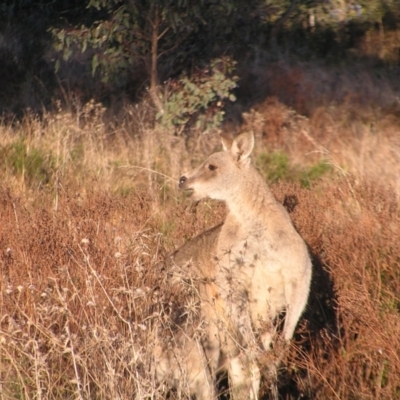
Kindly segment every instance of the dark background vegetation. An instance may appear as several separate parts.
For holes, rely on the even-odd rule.
[[[72,93],[86,101],[93,98],[106,104],[121,98],[138,101],[148,86],[176,78],[183,72],[189,74],[208,65],[211,59],[228,55],[239,62],[239,77],[243,79],[249,66],[260,59],[273,61],[283,54],[302,60],[318,59],[330,64],[350,65],[361,61],[373,68],[397,69],[399,62],[399,50],[398,25],[400,6],[397,1],[309,0],[268,0],[175,1],[92,1],[88,3],[79,1],[4,1],[0,3],[0,64],[1,84],[0,112],[21,114],[28,108],[37,112],[51,106],[56,98],[66,102],[65,93]],[[238,102],[252,103],[272,93],[252,86],[248,78],[240,85]],[[160,35],[167,27],[169,31],[158,39],[158,49],[152,48],[151,37],[157,11],[162,17],[157,28]],[[89,29],[114,28],[104,42]],[[157,51],[156,82],[152,83],[151,56],[153,50]],[[93,68],[93,57],[99,55],[100,68]],[[116,38],[119,32],[123,37],[124,44]],[[85,39],[85,51],[81,53]],[[62,31],[64,39],[59,39]],[[255,90],[256,98],[251,96]]]

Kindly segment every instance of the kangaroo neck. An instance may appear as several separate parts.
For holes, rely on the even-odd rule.
[[[232,196],[226,202],[230,213],[237,221],[244,225],[252,224],[256,221],[262,222],[264,215],[269,214],[271,207],[276,207],[276,202],[269,188],[257,171],[252,167],[242,178],[238,183]]]

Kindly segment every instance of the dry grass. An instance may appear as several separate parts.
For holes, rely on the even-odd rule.
[[[92,179],[100,178],[98,183],[102,188],[113,191],[130,191],[132,187],[146,189],[151,188],[154,183],[164,184],[176,180],[183,166],[188,167],[192,161],[198,159],[206,152],[212,151],[218,140],[216,135],[203,135],[191,141],[192,155],[190,159],[187,153],[184,138],[178,137],[160,128],[151,127],[147,119],[146,112],[138,107],[126,107],[124,115],[117,121],[107,122],[106,110],[99,104],[91,102],[71,112],[48,113],[40,118],[28,113],[22,121],[0,123],[0,156],[1,176],[8,186],[21,193],[58,187],[56,183],[70,181],[84,186]]]
[[[28,211],[22,201],[6,190],[1,189],[1,288],[0,374],[2,398],[40,398],[44,399],[73,398],[132,398],[133,393],[137,398],[157,397],[156,383],[151,378],[151,353],[158,321],[162,324],[171,295],[165,274],[157,264],[165,253],[165,245],[162,233],[166,224],[155,208],[157,202],[148,195],[113,196],[92,186],[83,197],[78,187],[66,187],[58,193],[58,208],[54,211],[52,195],[43,196],[41,204]],[[168,223],[177,225],[175,229],[170,228],[172,238],[179,232],[185,236],[203,230],[209,218],[213,220],[221,213],[219,206],[214,210],[201,206],[197,209],[201,222],[181,227],[187,206],[183,204],[171,208]]]
[[[367,179],[391,186],[400,195],[400,139],[398,134],[399,118],[392,114],[386,114],[380,111],[366,110],[361,108],[358,112],[347,105],[316,108],[310,118],[304,117],[281,103],[275,98],[270,98],[246,115],[248,123],[254,131],[258,133],[259,141],[263,140],[268,149],[276,151],[282,151],[288,155],[292,164],[304,165],[311,165],[323,161],[330,165],[341,175],[352,175],[362,180]],[[258,152],[264,151],[259,148]]]
[[[400,215],[396,195],[383,187],[366,182],[358,183],[350,178],[332,182],[314,193],[288,185],[279,185],[274,191],[281,200],[293,196],[299,204],[292,213],[292,218],[314,254],[314,279],[303,327],[288,362],[293,367],[292,376],[298,383],[298,387],[308,398],[367,399],[388,399],[397,397],[400,393],[398,377],[399,367],[400,341],[398,335],[400,320],[400,252],[397,244],[400,232]]]
[[[1,189],[1,277],[0,373],[2,397],[6,399],[19,398],[57,399],[62,398],[163,398],[166,390],[153,380],[151,354],[157,330],[161,329],[178,298],[167,279],[167,274],[158,263],[172,246],[220,221],[225,212],[218,203],[202,203],[192,210],[186,203],[168,203],[159,211],[159,201],[146,194],[114,195],[96,188],[95,182],[82,197],[79,187],[66,187],[58,193],[58,209],[54,210],[53,195],[42,196],[42,204],[28,210],[24,201],[5,189]],[[400,326],[400,253],[398,245],[400,234],[400,216],[396,196],[384,188],[344,179],[322,185],[312,192],[293,184],[277,184],[273,189],[278,198],[288,206],[297,227],[308,243],[315,259],[314,280],[308,307],[290,351],[285,360],[280,383],[282,398],[291,399],[301,395],[310,399],[340,398],[391,399],[399,395],[400,345],[398,334]]]

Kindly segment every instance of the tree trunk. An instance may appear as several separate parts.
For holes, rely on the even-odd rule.
[[[382,17],[381,17],[378,22],[379,32],[379,57],[381,60],[385,60],[386,53],[385,38],[384,26],[383,24]]]
[[[290,5],[288,9],[276,22],[272,28],[271,33],[270,40],[269,42],[270,46],[273,50],[276,49],[277,45],[277,36],[279,32],[279,31],[283,25],[293,12],[296,6],[297,0],[292,0]]]
[[[158,53],[159,27],[160,23],[159,10],[157,6],[155,9],[154,18],[152,26],[151,51],[151,56],[150,79],[150,95],[154,104],[157,108],[162,115],[164,112],[158,93],[158,76],[157,65]]]

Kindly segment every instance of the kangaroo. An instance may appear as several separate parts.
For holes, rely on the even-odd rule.
[[[195,380],[190,390],[198,398],[202,398],[202,391],[206,392],[223,360],[229,376],[232,399],[257,399],[260,385],[260,371],[257,364],[257,355],[260,351],[260,341],[265,351],[269,350],[275,334],[274,321],[281,312],[285,310],[285,320],[281,336],[287,341],[291,339],[298,321],[307,303],[312,271],[311,260],[305,243],[294,227],[285,208],[277,202],[261,176],[251,164],[250,155],[254,146],[254,136],[246,131],[230,142],[222,137],[223,151],[213,154],[197,168],[183,175],[179,181],[179,188],[186,191],[196,200],[210,198],[225,201],[228,209],[228,214],[223,224],[187,243],[172,256],[172,263],[200,277],[199,291],[201,302],[201,315],[207,323],[207,333],[202,339],[202,352],[195,355],[198,359],[205,357],[207,372],[202,381]],[[215,391],[212,387],[207,393],[209,399],[215,396]],[[193,347],[193,343],[189,341],[188,347]]]

